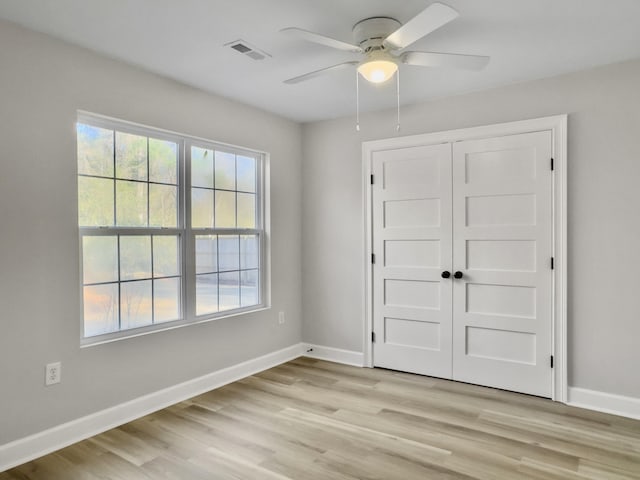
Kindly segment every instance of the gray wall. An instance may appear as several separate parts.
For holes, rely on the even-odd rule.
[[[606,392],[640,397],[640,378],[637,370],[640,365],[640,247],[639,183],[640,175],[640,60],[564,76],[480,92],[402,108],[402,136],[569,113],[568,203],[569,361],[569,385]],[[363,115],[360,134],[355,131],[353,118],[305,124],[303,131],[303,338],[307,342],[355,351],[363,350],[363,238],[361,141],[395,136],[395,110]]]
[[[1,21],[0,24],[0,445],[43,429],[299,342],[301,337],[301,201],[301,126],[256,109],[213,96]],[[79,345],[79,272],[76,185],[75,121],[77,108],[165,129],[271,152],[272,310],[241,316],[83,349]],[[62,360],[62,384],[44,388],[44,364]],[[277,323],[277,311],[286,311],[287,322],[279,327]]]

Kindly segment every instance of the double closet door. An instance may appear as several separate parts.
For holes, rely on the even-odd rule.
[[[374,183],[372,187],[373,249],[376,259],[373,269],[373,325],[375,337],[373,356],[375,366],[439,377],[548,397],[552,390],[551,354],[552,350],[552,174],[550,166],[552,139],[550,130],[531,133],[375,152],[372,161]]]

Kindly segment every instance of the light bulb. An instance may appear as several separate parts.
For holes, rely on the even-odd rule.
[[[374,83],[383,83],[392,77],[396,72],[398,68],[397,64],[395,62],[388,60],[370,60],[358,66],[358,72],[368,81]]]

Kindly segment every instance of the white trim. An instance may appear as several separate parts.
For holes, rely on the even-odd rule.
[[[299,357],[304,352],[304,344],[298,343],[285,348],[158,391],[63,424],[0,446],[0,472],[4,471],[72,444],[169,406],[241,379]]]
[[[640,398],[624,396],[586,389],[575,387],[569,387],[568,392],[568,405],[631,418],[640,420]]]
[[[567,347],[568,340],[567,325],[567,277],[568,273],[567,254],[567,185],[568,179],[567,172],[568,152],[567,127],[568,115],[549,117],[549,121],[552,125],[554,165],[553,209],[554,217],[553,233],[554,237],[554,261],[555,265],[553,309],[554,328],[553,335],[554,371],[553,400],[566,403],[568,398],[568,380]]]
[[[373,344],[372,340],[373,324],[373,266],[372,262],[373,242],[373,212],[371,207],[372,203],[372,186],[371,182],[372,174],[372,155],[375,149],[371,142],[363,142],[362,174],[363,180],[363,199],[364,233],[364,256],[363,260],[364,270],[364,290],[363,294],[364,306],[363,311],[364,337],[363,341],[364,349],[363,365],[370,368],[374,368],[373,359]]]
[[[364,280],[365,290],[363,294],[364,312],[363,330],[364,352],[363,365],[373,367],[373,355],[371,337],[373,329],[373,318],[372,267],[370,259],[373,252],[371,207],[372,193],[370,178],[372,171],[372,156],[374,152],[476,139],[519,134],[540,131],[551,130],[553,139],[554,171],[554,232],[553,247],[555,260],[553,322],[554,375],[552,393],[552,400],[566,403],[568,386],[567,377],[567,221],[567,115],[555,116],[431,133],[363,142],[362,147],[364,236]]]
[[[364,354],[360,352],[341,349],[319,345],[307,344],[303,354],[304,356],[316,359],[325,360],[348,365],[360,367],[364,367]]]

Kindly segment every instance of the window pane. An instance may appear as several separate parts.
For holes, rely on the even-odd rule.
[[[78,123],[77,125],[78,173],[83,174],[107,177],[113,177],[114,172],[113,139],[113,131]]]
[[[147,183],[124,181],[116,181],[116,218],[117,226],[147,227]]]
[[[79,226],[112,226],[114,222],[113,188],[114,184],[113,180],[79,176],[78,179],[78,202]]]
[[[241,271],[241,306],[244,307],[259,304],[259,274],[258,270]]]
[[[178,158],[177,154],[178,146],[175,142],[149,138],[149,181],[154,182],[173,184],[177,185],[177,172]]]
[[[218,310],[218,274],[208,274],[206,275],[200,275],[196,276],[196,315],[202,315],[217,312]]]
[[[213,215],[214,193],[212,190],[208,190],[197,188],[192,188],[191,217],[192,228],[213,228]]]
[[[128,329],[152,324],[152,286],[150,280],[121,283],[121,329]]]
[[[215,189],[235,190],[236,188],[235,155],[227,152],[215,151]]]
[[[215,194],[215,224],[216,228],[236,228],[236,192],[216,191]]]
[[[118,282],[118,261],[117,240],[117,236],[85,236],[83,239],[83,284],[114,282]]]
[[[240,236],[240,269],[255,269],[259,268],[259,239],[258,235],[252,235],[248,236]]]
[[[155,278],[166,276],[175,276],[179,275],[179,244],[177,236],[153,236],[153,270]]]
[[[195,242],[196,260],[196,273],[210,273],[217,272],[217,236],[196,236]]]
[[[235,308],[239,308],[240,304],[240,295],[239,272],[235,272],[219,273],[219,311],[234,309]]]
[[[255,158],[239,156],[237,156],[237,190],[247,192],[256,192],[256,162]]]
[[[221,235],[220,234],[218,247],[219,251],[218,253],[219,271],[239,270],[239,236]]]
[[[147,137],[120,132],[116,132],[116,177],[121,178],[146,181],[148,179],[147,170]]]
[[[256,228],[256,194],[238,193],[237,196],[238,222],[238,228]]]
[[[191,168],[192,184],[193,186],[213,188],[214,184],[213,179],[213,166],[214,162],[213,151],[196,147],[191,147]]]
[[[88,286],[84,287],[83,292],[84,320],[84,335],[88,337],[116,331],[119,329],[118,320],[118,284],[105,284],[107,285]]]
[[[121,280],[129,280],[147,278],[151,277],[151,236],[120,236],[120,276]]]
[[[154,323],[158,323],[176,320],[181,318],[180,309],[180,278],[169,278],[167,279],[154,280]]]
[[[177,227],[177,194],[178,188],[174,186],[149,184],[149,225],[155,227],[162,227],[173,228]]]

